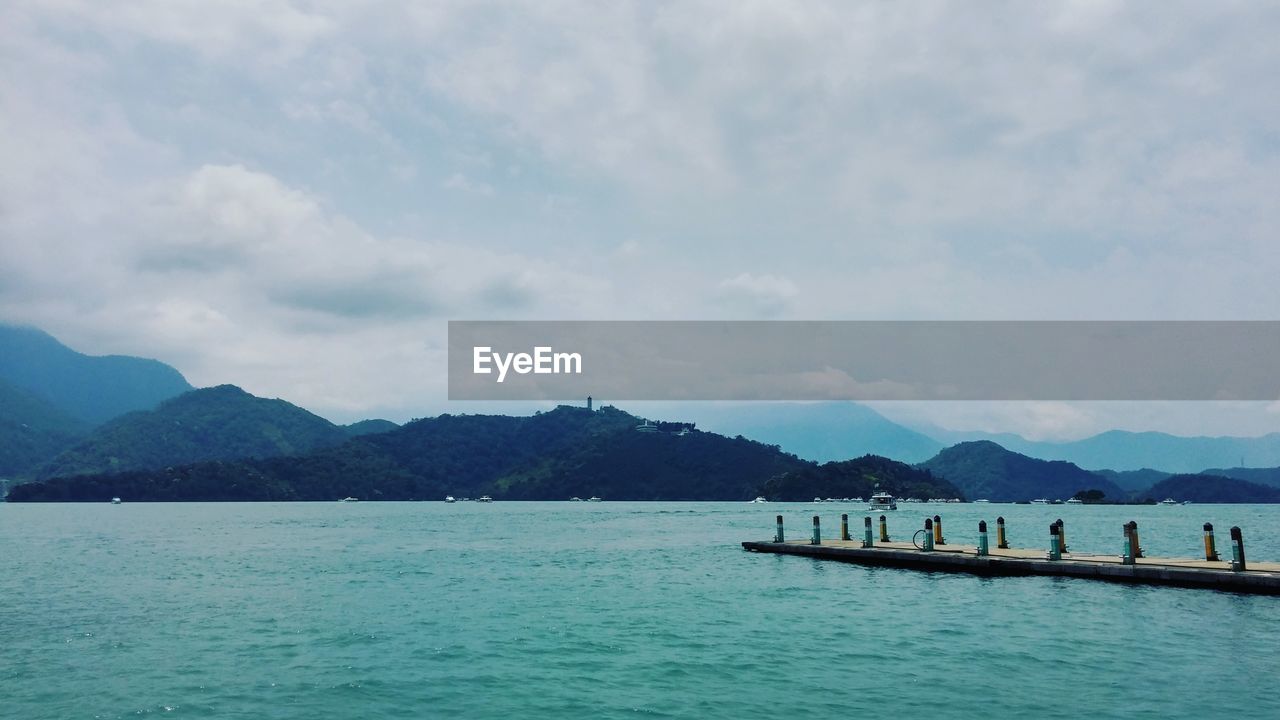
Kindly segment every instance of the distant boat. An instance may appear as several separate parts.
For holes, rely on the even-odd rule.
[[[602,502],[602,498],[601,498],[597,496],[593,496],[588,499],[588,502]]]
[[[1167,498],[1158,503],[1161,505],[1178,505],[1179,503],[1175,500],[1171,498]]]
[[[115,504],[117,505],[122,503],[122,501],[120,497],[113,497],[111,500],[111,504]]]
[[[454,503],[457,501],[456,500],[453,496],[449,495],[445,497],[444,502],[449,503]]]
[[[349,496],[339,501],[342,502],[349,503],[358,502],[358,498]]]
[[[1065,504],[1083,504],[1082,500],[1078,498],[1072,498],[1067,500]]]
[[[489,495],[484,495],[477,499],[477,502],[488,503],[493,502],[493,500]]]
[[[815,497],[813,501],[815,503],[820,503],[824,502],[822,498],[819,497]]]
[[[870,510],[897,510],[897,505],[896,500],[891,494],[885,493],[876,493],[872,495],[868,508]]]
[[[753,500],[748,502],[755,504],[764,503],[768,503],[767,499],[762,496],[758,496]]]
[[[991,502],[987,499],[976,499],[973,503],[977,503],[986,504]]]
[[[1033,499],[1030,504],[1049,504],[1049,500],[1042,498],[1038,499]]]
[[[575,497],[571,497],[569,501],[572,502],[580,502],[584,501],[580,497],[574,496]]]

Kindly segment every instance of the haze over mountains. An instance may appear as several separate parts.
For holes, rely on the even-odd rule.
[[[868,495],[880,482],[905,494],[1015,500],[1067,498],[1082,490],[1100,490],[1109,500],[1138,499],[1165,492],[1224,499],[1263,498],[1280,485],[1280,468],[1232,468],[1241,458],[1280,465],[1280,433],[1257,438],[1181,438],[1165,434],[1112,431],[1071,443],[1035,443],[1016,436],[929,430],[939,437],[892,422],[871,408],[853,403],[788,403],[688,404],[682,421],[697,420],[700,429],[673,445],[633,431],[638,418],[613,408],[580,425],[501,416],[446,416],[401,427],[382,419],[339,426],[283,400],[260,399],[232,385],[193,390],[177,370],[153,360],[118,356],[95,358],[75,352],[39,330],[0,325],[0,478],[15,480],[87,477],[81,484],[59,481],[57,496],[67,499],[122,482],[111,475],[130,472],[131,491],[152,497],[176,493],[185,498],[319,498],[345,486],[344,471],[369,477],[362,490],[386,497],[410,497],[452,486],[512,498],[551,498],[576,492],[642,499],[733,499],[766,487],[780,497]],[[999,437],[999,443],[986,440],[947,443],[959,437]],[[526,443],[528,430],[538,428],[539,443]],[[550,417],[572,417],[573,408],[560,408]],[[247,476],[264,485],[251,491],[243,485]],[[556,440],[545,428],[560,428],[567,436]]]

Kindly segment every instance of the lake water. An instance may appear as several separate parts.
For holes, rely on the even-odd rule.
[[[880,568],[743,552],[739,541],[772,537],[774,514],[783,512],[793,537],[806,537],[815,512],[829,535],[848,511],[858,532],[865,509],[851,505],[708,503],[434,503],[0,505],[0,718],[522,718],[975,717],[1280,718],[1280,598],[1048,578],[985,578]],[[1047,547],[1048,523],[1061,516],[1073,550],[1120,553],[1123,522],[1137,519],[1148,555],[1198,555],[1205,520],[1219,528],[1219,548],[1229,554],[1228,527],[1242,526],[1251,560],[1280,560],[1280,506],[1093,507],[1088,506],[908,505],[889,515],[893,538],[907,538],[926,515],[941,514],[951,543],[974,543],[977,519],[1006,517],[1014,546]]]

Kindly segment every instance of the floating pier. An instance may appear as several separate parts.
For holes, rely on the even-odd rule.
[[[988,546],[985,521],[979,523],[976,546],[943,543],[939,517],[926,519],[914,542],[889,542],[885,521],[881,516],[879,542],[872,544],[870,515],[864,519],[865,536],[856,540],[849,539],[847,519],[842,518],[841,539],[822,539],[819,516],[813,516],[812,536],[799,540],[785,540],[782,515],[778,515],[774,541],[743,541],[745,551],[797,555],[868,565],[932,571],[959,572],[985,576],[1035,576],[1074,577],[1116,582],[1201,588],[1257,594],[1280,594],[1280,563],[1246,563],[1241,529],[1231,528],[1231,554],[1228,560],[1218,558],[1211,525],[1205,524],[1205,559],[1144,557],[1138,542],[1137,523],[1124,524],[1124,554],[1116,555],[1069,553],[1062,521],[1052,523],[1046,535],[1046,549],[1009,548],[1005,541],[1004,518],[997,519],[998,543],[994,549]]]

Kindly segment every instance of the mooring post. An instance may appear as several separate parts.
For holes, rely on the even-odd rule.
[[[1046,556],[1048,560],[1054,561],[1061,560],[1061,548],[1059,531],[1060,529],[1057,523],[1050,523],[1050,548]]]
[[[1134,558],[1141,558],[1145,557],[1144,553],[1139,541],[1138,524],[1134,521],[1130,521],[1133,551]]]
[[[989,553],[988,545],[987,524],[984,519],[978,523],[978,533],[979,531],[977,551],[978,556],[987,556]]]
[[[933,517],[934,529],[934,545],[945,545],[945,539],[942,533],[942,521],[939,514]]]
[[[887,526],[887,517],[883,514],[879,516],[879,526],[880,542],[885,543],[890,542]]]
[[[776,530],[774,542],[779,543],[784,542],[783,516],[779,514],[776,517]]]
[[[1216,550],[1216,545],[1212,523],[1205,522],[1203,526],[1205,555],[1206,561],[1218,561],[1220,558]]]
[[[1131,521],[1124,525],[1124,544],[1123,549],[1122,564],[1129,565],[1135,564],[1134,541],[1134,526],[1137,524]]]
[[[812,545],[820,545],[820,520],[818,515],[813,515],[813,528],[811,542]]]
[[[841,541],[847,541],[851,540],[848,523],[848,514],[842,514],[841,519]]]
[[[934,527],[933,520],[927,517],[924,522],[924,539],[922,547],[922,550],[927,551],[932,551],[934,548]]]
[[[1245,550],[1241,530],[1238,526],[1233,526],[1230,531],[1232,543],[1232,550],[1233,560],[1231,566],[1232,571],[1241,572],[1246,570]]]
[[[870,516],[865,516],[864,521],[864,537],[862,545],[865,548],[869,548],[873,546],[873,541],[872,520]]]
[[[1008,549],[1009,547],[1006,536],[1005,519],[1001,516],[997,518],[997,549]]]
[[[1066,538],[1064,521],[1060,518],[1056,520],[1059,531],[1059,538],[1062,552],[1065,553],[1069,552]]]

